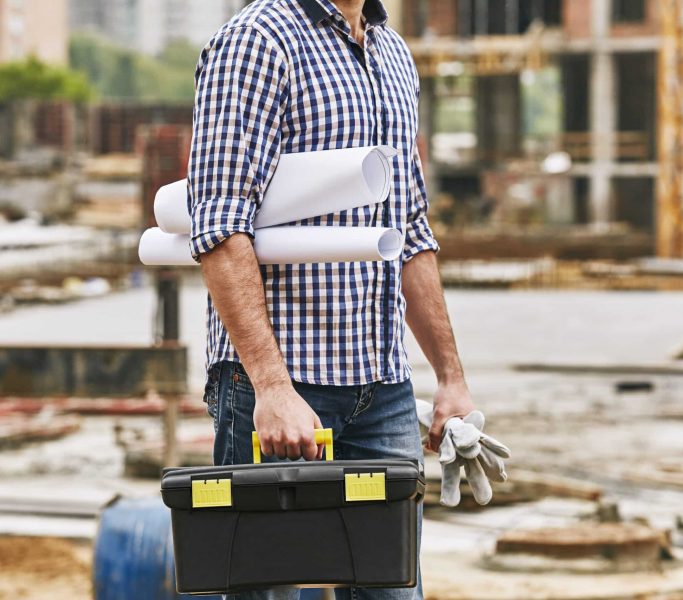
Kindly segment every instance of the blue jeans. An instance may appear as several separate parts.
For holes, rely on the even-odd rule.
[[[294,382],[295,389],[309,404],[318,415],[324,427],[334,429],[334,452],[336,460],[354,460],[388,458],[406,458],[424,461],[415,406],[415,400],[411,381],[396,384],[373,384],[349,386],[326,386]],[[253,462],[251,436],[254,429],[253,418],[255,395],[247,374],[240,363],[222,362],[211,374],[207,391],[208,411],[213,416],[215,429],[214,460],[215,465],[246,464]],[[422,600],[423,596],[418,562],[418,585],[414,588],[335,589],[336,600]],[[234,598],[241,600],[299,600],[299,590],[294,588],[277,589],[242,593]],[[420,505],[418,517],[418,546],[421,527],[422,508]]]

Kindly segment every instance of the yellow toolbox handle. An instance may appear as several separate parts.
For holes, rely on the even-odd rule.
[[[328,462],[333,460],[333,430],[329,428],[325,429],[315,429],[315,443],[319,445],[321,444],[325,444],[325,458]],[[256,430],[252,434],[253,458],[254,464],[261,464],[261,448],[259,439]]]

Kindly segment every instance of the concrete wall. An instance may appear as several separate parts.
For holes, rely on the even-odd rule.
[[[572,0],[563,2],[563,15],[564,31],[569,38],[585,38],[591,36],[591,0]]]
[[[659,0],[646,0],[645,5],[645,18],[643,22],[639,23],[613,23],[611,29],[611,35],[615,37],[647,36],[660,35],[660,21]]]
[[[426,11],[428,18],[426,25],[426,30],[431,34],[442,36],[451,36],[456,34],[456,26],[457,4],[452,0],[403,0],[402,28],[405,36],[410,37],[415,37],[421,35],[419,29],[422,18],[420,13],[425,10],[423,3],[427,2]]]
[[[564,31],[569,38],[586,38],[592,35],[591,13],[593,1],[604,2],[608,0],[572,0],[563,2]],[[622,23],[610,23],[610,35],[614,37],[634,37],[658,35],[660,26],[659,0],[645,0],[645,18],[642,22]]]
[[[17,5],[10,0],[0,0],[0,62],[20,59],[23,54],[23,34],[24,24],[22,7]]]
[[[68,61],[68,0],[0,0],[0,62],[21,59],[33,54],[45,62],[64,64]]]

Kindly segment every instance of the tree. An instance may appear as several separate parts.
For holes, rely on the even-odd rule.
[[[72,37],[70,44],[70,63],[73,68],[83,73],[102,96],[109,99],[160,102],[192,102],[194,94],[194,72],[198,53],[189,44],[180,41],[171,43],[158,59],[128,49],[117,46],[102,38],[91,34],[80,34]]]
[[[48,65],[32,56],[25,60],[7,63],[0,65],[0,101],[8,101],[27,98],[50,99],[60,99],[78,102],[85,102],[93,97],[94,92],[85,76],[68,68]]]

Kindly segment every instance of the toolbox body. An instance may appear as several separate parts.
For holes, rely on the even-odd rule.
[[[162,481],[162,494],[165,504],[171,508],[178,593],[197,594],[236,592],[285,585],[301,587],[411,587],[417,584],[417,507],[424,494],[424,476],[416,460],[387,459],[365,461],[289,462],[211,467],[165,469]]]

